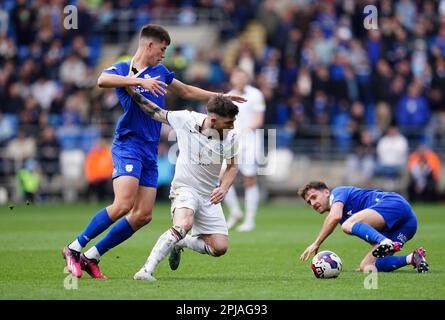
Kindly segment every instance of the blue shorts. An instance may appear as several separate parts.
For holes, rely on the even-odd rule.
[[[132,176],[139,179],[139,185],[149,187],[157,187],[158,174],[157,155],[158,141],[148,142],[143,140],[138,137],[131,134],[128,134],[123,137],[117,138],[113,141],[111,148],[114,169],[113,172],[112,179],[122,176]]]
[[[386,225],[385,230],[381,233],[391,240],[400,242],[403,244],[412,238],[416,232],[417,228],[417,219],[410,205],[403,197],[396,193],[389,193],[381,198],[377,203],[369,208],[375,210],[384,218]]]

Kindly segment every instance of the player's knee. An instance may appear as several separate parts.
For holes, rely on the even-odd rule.
[[[227,251],[227,246],[217,246],[212,248],[213,256],[218,257],[224,255]]]
[[[186,233],[192,229],[193,223],[183,222],[179,222],[181,223],[176,223],[176,225],[186,232]]]
[[[114,203],[113,206],[113,210],[111,210],[115,213],[110,215],[116,216],[115,217],[116,219],[121,217],[131,211],[132,207],[133,207],[133,203],[129,202],[120,202],[118,203]]]
[[[152,217],[151,213],[148,215],[144,215],[138,216],[137,220],[138,224],[142,226],[150,223],[152,219]]]
[[[347,234],[351,234],[352,232],[352,223],[346,221],[342,224],[341,228],[343,232]]]

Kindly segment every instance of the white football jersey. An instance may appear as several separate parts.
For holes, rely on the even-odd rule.
[[[237,152],[237,139],[234,130],[230,130],[222,142],[217,135],[210,137],[201,133],[201,127],[207,115],[187,110],[181,111],[176,111],[168,112],[167,117],[168,123],[176,132],[179,155],[176,162],[176,166],[174,178],[172,182],[172,188],[181,187],[191,187],[200,194],[208,197],[211,193],[219,184],[219,176],[222,164],[224,159],[230,159],[234,158]]]
[[[244,92],[240,92],[236,90],[231,90],[228,94],[240,95],[248,100],[243,103],[233,102],[238,106],[239,110],[236,120],[234,123],[235,131],[239,133],[244,132],[246,128],[251,128],[253,122],[255,118],[253,115],[257,112],[264,112],[266,108],[264,96],[260,90],[250,85],[245,85]]]

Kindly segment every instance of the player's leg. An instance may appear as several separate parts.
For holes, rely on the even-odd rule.
[[[175,245],[174,249],[170,252],[169,262],[170,268],[175,271],[178,267],[180,262],[181,252],[183,248],[188,248],[200,253],[212,256],[218,256],[222,255],[227,251],[228,241],[228,230],[221,204],[213,205],[208,200],[200,198],[199,209],[195,214],[192,235],[187,235]]]
[[[381,233],[387,227],[385,219],[380,213],[373,209],[367,208],[353,215],[342,224],[342,229],[345,233],[354,235],[372,244],[380,244],[374,251],[374,255],[377,257],[383,257],[394,253],[401,250],[401,242],[394,242]]]
[[[228,248],[228,235],[222,234],[208,234],[206,235],[201,235],[202,240],[205,242],[208,249],[209,254],[215,257],[218,257],[223,255],[227,252]]]
[[[257,183],[257,179],[255,175],[244,175],[245,201],[245,207],[246,213],[244,222],[238,227],[238,231],[252,231],[255,227],[255,219],[260,198],[260,194],[259,187]],[[251,172],[248,173],[251,174]]]
[[[69,270],[75,276],[80,277],[82,272],[81,269],[81,262],[80,251],[86,246],[88,242],[96,237],[104,231],[115,221],[127,213],[132,207],[136,196],[139,183],[137,178],[130,176],[120,176],[113,180],[113,186],[115,197],[112,205],[109,206],[98,211],[78,237],[66,247],[62,250]]]
[[[382,258],[377,258],[372,254],[378,245],[376,243],[372,248],[365,256],[360,264],[358,271],[362,272],[366,271],[370,271],[372,267],[375,267],[378,272],[390,272],[398,269],[408,265],[411,265],[418,270],[419,273],[428,272],[428,265],[425,259],[425,251],[421,248],[417,248],[411,253],[407,255],[399,256],[389,255]]]
[[[386,226],[385,218],[378,212],[372,209],[367,208],[353,215],[342,224],[342,229],[345,233],[350,234],[357,236],[366,241],[372,244],[379,243],[387,239],[382,233]]]
[[[232,185],[225,196],[224,203],[228,206],[229,210],[229,216],[227,220],[227,225],[230,230],[232,228],[242,219],[243,215],[239,202],[235,187]]]
[[[384,272],[392,271],[404,266],[409,265],[413,266],[420,273],[428,272],[429,266],[426,260],[426,251],[421,247],[414,249],[410,254],[402,256],[388,256],[376,259],[376,266],[379,271],[386,271]],[[414,215],[400,226],[398,225],[389,231],[384,233],[387,238],[395,242],[400,242],[402,246],[415,235],[417,228],[417,220]],[[374,249],[373,255],[378,247],[377,245]]]
[[[408,255],[400,256],[394,256],[390,255],[382,258],[376,258],[373,254],[374,250],[378,247],[378,244],[374,244],[371,249],[365,256],[361,262],[358,271],[364,272],[372,270],[374,267],[379,272],[390,272],[405,266],[411,263],[411,258],[412,254]]]
[[[188,231],[192,228],[193,222],[194,210],[186,207],[179,208],[175,208],[173,218],[173,226],[161,235],[149,255],[144,265],[134,276],[134,280],[146,280],[153,281],[157,280],[153,276],[154,271],[158,265],[171,251],[174,247],[176,243],[185,237]]]
[[[128,215],[117,222],[106,235],[103,239],[102,239],[84,254],[87,258],[99,261],[101,256],[111,249],[128,239],[130,237],[139,229],[150,222],[152,218],[152,208],[153,208],[156,196],[156,188],[139,186],[133,208]]]

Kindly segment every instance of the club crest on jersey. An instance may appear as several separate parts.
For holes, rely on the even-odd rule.
[[[125,166],[125,170],[128,172],[132,172],[133,170],[133,165],[132,164],[128,164]]]

